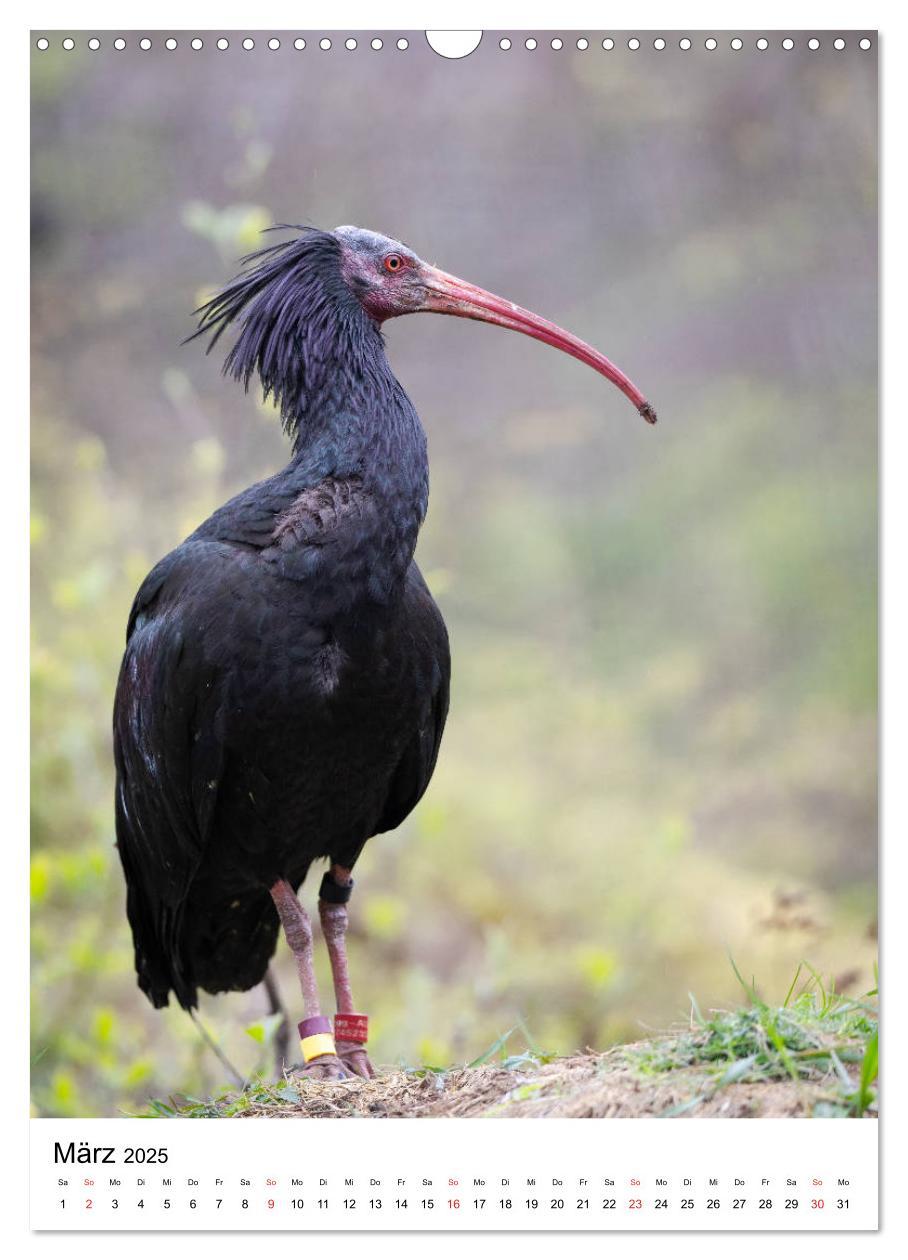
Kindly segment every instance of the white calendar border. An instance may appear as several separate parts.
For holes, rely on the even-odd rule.
[[[769,1],[728,5],[712,2],[592,5],[561,1],[556,8],[564,29],[674,29],[681,18],[692,29],[780,29],[882,27],[880,47],[885,175],[883,187],[883,342],[884,451],[882,517],[885,524],[883,645],[908,642],[908,603],[900,542],[908,537],[906,432],[897,422],[904,402],[897,378],[904,354],[900,295],[908,272],[908,244],[895,225],[908,222],[905,164],[898,151],[908,113],[908,23],[896,4],[853,4],[835,0],[815,5]],[[4,974],[8,1014],[2,1059],[7,1100],[5,1195],[10,1238],[23,1238],[16,1207],[27,1202],[22,1144],[27,1138],[24,1121],[15,1121],[17,1100],[27,1098],[26,1020],[27,1006],[27,811],[23,785],[27,782],[27,752],[22,725],[28,697],[22,666],[27,635],[27,556],[25,552],[28,387],[23,365],[27,362],[28,331],[23,308],[7,301],[2,314],[5,364],[10,376],[5,422],[0,432],[4,451],[1,505],[7,582],[14,586],[16,599],[7,598],[0,626],[0,665],[5,673],[6,710],[0,729],[0,784],[7,807],[6,889]],[[534,0],[496,4],[311,4],[304,7],[281,0],[261,0],[257,5],[178,3],[171,0],[125,8],[108,0],[89,0],[77,6],[59,1],[20,6],[1,43],[6,116],[20,119],[7,138],[8,171],[21,171],[20,185],[3,206],[6,276],[24,304],[27,281],[27,57],[23,55],[24,27],[111,27],[127,19],[129,26],[276,29],[303,25],[306,29],[421,28],[550,29],[551,7]],[[885,654],[883,717],[883,897],[881,927],[887,959],[904,943],[904,916],[894,898],[907,886],[905,847],[896,840],[908,832],[902,749],[908,746],[906,660],[894,647]],[[905,1090],[896,1079],[887,1082],[883,1123],[883,1232],[876,1236],[822,1235],[824,1252],[904,1241],[904,1192],[897,1179],[891,1136],[905,1125]],[[116,1235],[27,1235],[31,1254],[66,1245],[67,1257],[97,1256],[111,1237],[120,1254],[124,1240]],[[389,1235],[368,1245],[452,1254],[464,1245],[455,1234]],[[906,1033],[904,1010],[887,1008],[883,1025],[883,1064],[896,1061]],[[701,1255],[704,1247],[729,1245],[724,1235],[673,1235],[670,1246]],[[601,1254],[602,1235],[571,1234],[572,1254]],[[552,1235],[521,1234],[519,1245],[528,1256],[550,1252]],[[735,1236],[734,1247],[742,1253],[764,1254],[767,1240],[757,1233]],[[157,1234],[130,1234],[129,1251],[142,1256],[161,1244]],[[246,1237],[219,1235],[216,1245],[228,1254],[248,1253]],[[660,1245],[652,1235],[621,1235],[621,1250]],[[694,1133],[700,1120],[676,1120]],[[774,1233],[770,1246],[783,1244]]]

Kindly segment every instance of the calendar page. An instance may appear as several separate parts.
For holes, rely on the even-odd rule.
[[[878,32],[872,29],[403,29],[371,28],[33,26],[28,32],[31,86],[31,1227],[33,1231],[868,1231],[878,1225],[877,740]]]

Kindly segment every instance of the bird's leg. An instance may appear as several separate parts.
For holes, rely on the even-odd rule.
[[[328,1020],[322,1020],[313,961],[313,938],[309,918],[290,885],[284,879],[280,879],[269,889],[279,915],[287,941],[296,962],[304,1003],[305,1018],[300,1025],[301,1044],[306,1062],[300,1070],[304,1075],[323,1080],[342,1079],[350,1075],[336,1054]]]
[[[359,1076],[367,1078],[374,1077],[375,1072],[365,1049],[367,1018],[355,1012],[349,975],[346,942],[348,919],[347,905],[353,884],[350,870],[337,864],[333,864],[322,880],[319,896],[319,915],[330,958],[338,1016],[335,1021],[337,1040],[337,1053],[346,1066]]]
[[[289,1015],[282,999],[276,977],[271,967],[267,968],[263,982],[269,1002],[269,1015],[281,1015],[281,1020],[275,1032],[274,1043],[276,1073],[279,1077],[289,1064],[290,1038],[290,1024]]]

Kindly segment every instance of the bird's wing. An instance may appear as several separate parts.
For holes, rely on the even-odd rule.
[[[300,492],[276,518],[273,524],[271,543],[284,552],[325,541],[333,532],[350,520],[364,517],[371,506],[372,500],[358,473],[345,476],[329,476]]]
[[[363,553],[358,543],[378,533],[375,501],[356,473],[343,476],[329,476],[300,492],[274,520],[269,544],[263,551],[263,558],[274,565],[282,577],[297,581],[303,581],[321,575],[328,575],[335,590],[339,591],[346,581],[349,567],[356,567]]]
[[[426,701],[419,727],[407,746],[389,785],[387,798],[375,834],[395,829],[410,813],[426,791],[434,770],[448,713],[450,676],[450,655],[447,632],[443,620],[419,571],[414,564],[411,597],[416,605],[411,624],[419,627],[419,641],[414,645],[423,658],[430,673],[426,693]]]
[[[353,470],[326,475],[312,485],[296,485],[283,474],[248,488],[220,508],[197,528],[191,539],[219,541],[259,551],[274,561],[306,547],[324,545],[340,530],[364,516],[373,506],[372,497],[363,486],[361,475]]]
[[[221,776],[223,747],[218,728],[224,695],[216,672],[203,661],[200,635],[193,633],[191,619],[172,596],[176,590],[185,591],[193,569],[191,547],[188,554],[173,553],[153,569],[138,593],[130,616],[127,646],[119,676],[114,711],[114,746],[117,775],[116,808],[117,844],[127,882],[127,911],[133,930],[140,985],[156,1005],[165,1005],[170,987],[184,1006],[195,1004],[195,990],[184,974],[180,953],[183,905],[208,839]]]

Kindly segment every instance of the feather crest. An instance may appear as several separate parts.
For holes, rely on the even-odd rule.
[[[271,396],[279,407],[283,426],[297,443],[303,421],[325,388],[331,369],[355,367],[361,356],[365,315],[341,276],[341,245],[335,235],[308,226],[279,224],[268,231],[293,230],[299,234],[289,240],[257,250],[240,260],[243,270],[218,293],[192,313],[198,318],[198,328],[187,340],[210,336],[206,352],[211,353],[229,326],[238,325],[239,333],[222,366],[225,374],[242,383],[247,392],[254,373],[258,373],[266,401]]]

